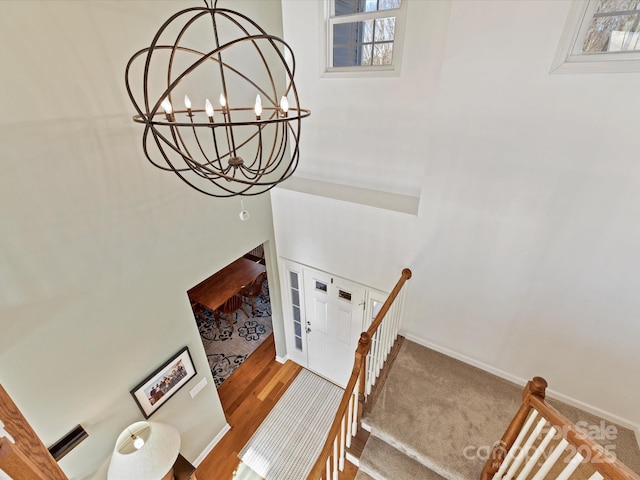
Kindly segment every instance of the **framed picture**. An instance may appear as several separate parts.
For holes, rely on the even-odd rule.
[[[163,405],[192,378],[196,375],[196,371],[187,346],[178,352],[150,375],[130,392],[146,419],[150,417],[157,410]]]

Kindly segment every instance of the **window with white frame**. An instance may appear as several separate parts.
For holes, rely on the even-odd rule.
[[[574,0],[570,12],[552,70],[560,73],[573,72],[640,72],[640,0]]]
[[[407,0],[328,0],[328,57],[327,72],[395,71],[399,68],[402,44],[402,37]]]

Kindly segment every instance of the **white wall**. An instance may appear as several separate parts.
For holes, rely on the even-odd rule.
[[[284,30],[300,61],[300,98],[312,110],[311,125],[303,132],[301,175],[391,191],[401,184],[420,193],[420,210],[416,217],[279,189],[273,195],[278,254],[388,291],[405,265],[412,269],[404,328],[408,335],[453,351],[519,379],[545,375],[553,390],[639,426],[640,422],[636,399],[640,393],[640,333],[638,289],[640,282],[640,225],[636,220],[640,198],[640,170],[635,163],[640,144],[636,119],[640,98],[637,94],[638,74],[549,75],[549,71],[569,8],[568,1],[461,1],[445,2],[410,0],[401,76],[388,79],[323,78],[314,59],[321,55],[320,8],[311,8],[311,2],[283,2]],[[385,146],[371,149],[362,139],[368,138]]]
[[[139,2],[101,1],[84,2],[3,2],[0,20],[0,62],[3,66],[0,94],[0,144],[3,150],[0,183],[0,380],[47,446],[60,438],[77,424],[82,424],[90,435],[60,463],[70,478],[106,478],[106,468],[116,437],[125,426],[143,417],[128,391],[186,344],[190,350],[199,374],[150,419],[174,424],[182,434],[182,453],[193,462],[226,424],[185,291],[265,240],[273,249],[273,231],[269,195],[244,200],[252,218],[247,222],[239,222],[240,201],[209,198],[188,188],[174,175],[157,170],[144,158],[141,146],[142,128],[129,120],[134,111],[124,89],[124,69],[129,56],[146,45],[162,22],[180,9],[193,6],[193,1]],[[270,31],[282,32],[280,2],[253,1],[234,2],[234,7],[255,18]],[[193,400],[187,391],[205,376],[209,385]],[[283,333],[277,333],[276,344],[284,346]],[[275,301],[274,317],[281,315],[280,304]]]

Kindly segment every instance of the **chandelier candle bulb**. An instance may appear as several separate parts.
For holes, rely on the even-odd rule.
[[[219,102],[222,108],[223,112],[225,111],[226,107],[226,99],[223,93],[220,93],[219,100]]]
[[[185,106],[186,107],[188,112],[188,116],[192,116],[192,112],[191,109],[192,105],[188,95],[185,94],[184,98],[184,102]]]
[[[282,96],[280,103],[280,107],[282,111],[283,116],[286,117],[287,117],[289,108],[289,105],[288,100],[286,96]]]
[[[162,101],[161,106],[165,112],[165,115],[168,121],[170,121],[170,122],[174,120],[172,111],[172,107],[170,102],[167,97]]]
[[[206,99],[205,104],[205,110],[208,116],[210,122],[214,122],[214,109],[209,99]]]
[[[256,97],[255,106],[254,108],[257,120],[260,120],[262,111],[262,107],[260,95],[258,94]]]

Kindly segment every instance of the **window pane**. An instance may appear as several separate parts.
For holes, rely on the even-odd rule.
[[[302,351],[302,341],[300,337],[295,337],[295,341],[296,347],[298,350]]]
[[[373,300],[372,303],[373,303],[372,314],[372,321],[378,315],[382,308],[384,304],[383,303],[376,300]]]
[[[379,5],[378,10],[384,10],[400,8],[401,2],[401,0],[379,0]]]
[[[392,64],[393,54],[393,43],[385,43],[383,44],[375,44],[374,52],[373,65],[388,65]]]
[[[291,292],[292,296],[292,304],[298,306],[300,305],[300,298],[299,291],[297,290],[293,290],[292,288]]]
[[[294,323],[295,336],[299,337],[300,335],[301,337],[301,324],[297,322]]]
[[[350,23],[334,24],[333,33],[333,38],[334,46],[342,46],[351,44],[355,42],[357,38],[356,28],[360,22],[352,22]]]
[[[627,11],[631,10],[640,9],[640,0],[600,0],[597,9],[596,13],[619,12]]]
[[[400,8],[401,0],[335,0],[335,16],[349,15],[354,14]]]
[[[376,0],[366,0],[365,3],[364,11],[366,12],[377,11],[378,7],[378,1]]]
[[[350,302],[352,297],[351,293],[339,289],[338,296],[340,298],[346,300]]]
[[[359,63],[356,64],[358,65],[371,65],[372,51],[372,45],[363,45],[360,49]]]
[[[301,318],[300,311],[300,307],[296,306],[293,306],[293,315],[294,321],[299,322],[300,322]]]
[[[362,30],[362,34],[360,40],[361,42],[370,43],[373,41],[373,31],[374,21],[372,20],[361,22],[357,22]],[[376,23],[377,25],[377,20]]]
[[[391,65],[393,58],[393,44],[395,32],[395,17],[386,17],[388,18],[338,24],[333,24],[333,67],[363,66],[376,65]]]
[[[395,17],[389,17],[375,20],[375,42],[386,41],[393,41],[394,37]]]
[[[291,287],[296,289],[300,288],[298,286],[298,274],[295,272],[291,271],[289,272],[290,276],[290,279]]]
[[[362,22],[351,22],[343,24],[336,24],[333,29],[334,33],[333,44],[333,66],[336,67],[359,65],[358,60],[358,49],[357,45],[359,37],[362,35],[363,26]]]
[[[588,53],[592,53],[614,51],[623,51],[636,50],[640,49],[640,45],[638,41],[638,26],[635,21],[638,15],[622,15],[620,16],[606,16],[594,18],[588,31],[583,46],[583,52]]]
[[[335,0],[335,16],[347,15],[356,13],[358,12],[357,7],[357,0]]]

